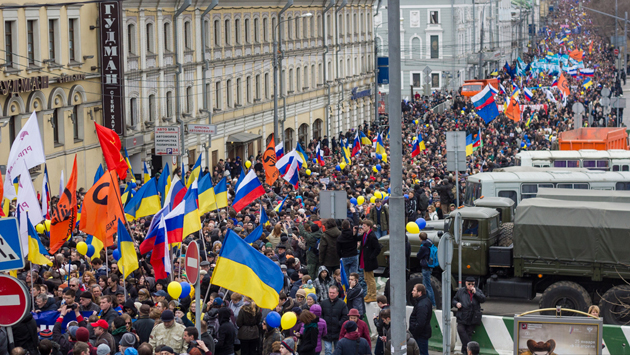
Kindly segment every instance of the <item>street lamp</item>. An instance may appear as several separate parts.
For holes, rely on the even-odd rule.
[[[278,66],[278,44],[276,34],[277,29],[281,23],[291,20],[289,19],[279,20],[273,29],[273,49],[274,55],[273,59],[274,71],[274,140],[275,140],[274,144],[277,145],[279,140],[279,128],[278,105]],[[311,12],[303,14],[297,16],[301,18],[314,16]]]

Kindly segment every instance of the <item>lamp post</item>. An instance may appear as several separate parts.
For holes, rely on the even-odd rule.
[[[275,140],[274,144],[277,145],[279,140],[279,128],[278,105],[278,70],[279,72],[278,63],[278,43],[276,35],[277,28],[279,27],[281,23],[288,21],[289,19],[279,20],[273,30],[273,49],[274,55],[273,59],[274,73],[274,140]],[[299,15],[300,18],[307,17],[311,17],[312,13],[307,13]]]

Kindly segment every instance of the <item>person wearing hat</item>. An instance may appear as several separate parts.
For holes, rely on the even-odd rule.
[[[341,340],[345,336],[347,332],[345,327],[345,323],[350,322],[355,322],[357,325],[357,331],[362,338],[366,340],[371,349],[371,339],[368,325],[364,322],[361,318],[360,312],[356,309],[352,307],[348,313],[349,320],[345,322],[341,329],[339,337]]]
[[[462,343],[461,354],[467,354],[467,344],[470,340],[476,325],[481,324],[482,313],[480,304],[485,302],[486,298],[482,291],[475,287],[476,282],[474,277],[467,277],[465,280],[465,286],[460,288],[456,293],[452,301],[452,306],[457,308],[457,312],[455,314],[457,321],[457,330]]]
[[[333,355],[371,355],[371,349],[367,341],[363,338],[362,338],[357,330],[358,328],[357,323],[353,321],[346,321],[343,326],[346,332],[343,338],[340,339],[335,347]]]
[[[151,332],[155,324],[155,321],[149,317],[151,309],[150,305],[143,304],[140,308],[139,313],[139,317],[136,322],[133,323],[133,328],[138,336],[140,340],[139,341],[140,343],[149,342]]]
[[[163,300],[167,300],[166,299],[168,295],[169,294],[165,291],[163,290],[159,290],[152,294],[154,302],[155,303],[157,303]]]
[[[237,334],[235,326],[231,323],[232,311],[228,308],[225,307],[218,310],[218,315],[219,327],[218,332],[217,341],[215,345],[215,355],[233,355],[235,351],[234,348],[234,344],[237,338]]]
[[[171,347],[176,353],[183,353],[185,344],[183,338],[183,334],[185,330],[185,326],[175,322],[175,317],[173,311],[166,309],[168,310],[163,311],[160,318],[162,322],[154,327],[149,338],[149,343],[154,349],[159,345],[165,345]]]
[[[118,345],[120,351],[116,354],[119,355],[123,355],[128,348],[133,348],[138,345],[137,344],[137,340],[136,336],[132,333],[125,333],[122,337]]]
[[[205,273],[201,277],[200,283],[201,287],[201,295],[205,295],[209,286],[210,286],[211,272],[211,264],[209,261],[205,260],[201,261],[200,265],[201,271],[205,271]]]
[[[294,338],[290,337],[281,341],[280,354],[283,355],[291,355],[295,354],[295,343]]]
[[[382,205],[381,199],[376,198],[374,207],[370,211],[368,217],[369,220],[372,221],[373,227],[373,231],[376,237],[380,239],[380,237],[388,234],[389,224],[389,212],[388,207]]]
[[[90,324],[93,329],[94,334],[96,337],[94,344],[96,346],[103,344],[107,345],[110,349],[110,355],[114,355],[115,353],[116,345],[115,341],[113,337],[109,332],[109,324],[104,319],[100,319],[96,322]]]
[[[111,350],[107,344],[101,344],[99,345],[98,345],[96,353],[98,355],[109,355]]]
[[[173,355],[178,355],[172,347],[165,345],[163,347],[162,345],[159,349],[153,348],[156,349],[156,354]],[[160,351],[157,351],[158,350]]]
[[[85,291],[81,293],[79,302],[80,304],[79,311],[82,312],[96,312],[100,311],[100,307],[96,304],[93,302],[93,298],[92,293],[88,291]]]

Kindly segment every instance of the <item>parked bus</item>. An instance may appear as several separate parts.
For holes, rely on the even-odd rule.
[[[598,190],[630,190],[630,172],[609,172],[593,170],[585,171],[575,171],[568,169],[562,169],[552,170],[548,168],[537,171],[520,171],[484,172],[469,176],[467,180],[464,201],[464,205],[473,206],[473,201],[483,196],[490,197],[504,197],[512,199],[517,205],[523,199],[536,197],[539,188],[585,189]]]
[[[584,149],[575,151],[560,150],[556,151],[523,151],[516,154],[517,165],[528,167],[576,168],[585,168],[590,170],[613,171],[630,171],[630,150],[623,150],[619,149],[609,150]]]

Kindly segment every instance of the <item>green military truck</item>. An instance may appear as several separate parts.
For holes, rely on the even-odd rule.
[[[508,207],[464,207],[452,213],[446,221],[445,229],[453,233],[452,221],[456,212],[460,213],[463,219],[462,238],[462,274],[477,278],[479,286],[488,297],[523,299],[532,299],[541,292],[540,308],[560,307],[586,311],[591,304],[599,304],[604,321],[609,324],[626,324],[630,319],[630,285],[624,280],[630,280],[630,205],[621,203],[561,200],[538,198],[522,200],[515,212],[513,225],[504,229],[506,216],[498,210]],[[416,255],[420,246],[419,235],[410,235],[411,257],[409,263],[410,275],[407,282],[408,300],[412,286],[423,281]],[[379,259],[380,269],[386,276],[389,258],[388,235],[378,240],[384,247]],[[436,292],[436,301],[440,308],[441,288],[439,268],[434,271],[431,282]],[[457,256],[459,245],[454,245],[452,291],[456,288],[458,264]],[[428,229],[427,233],[434,242],[438,243],[442,232]]]

